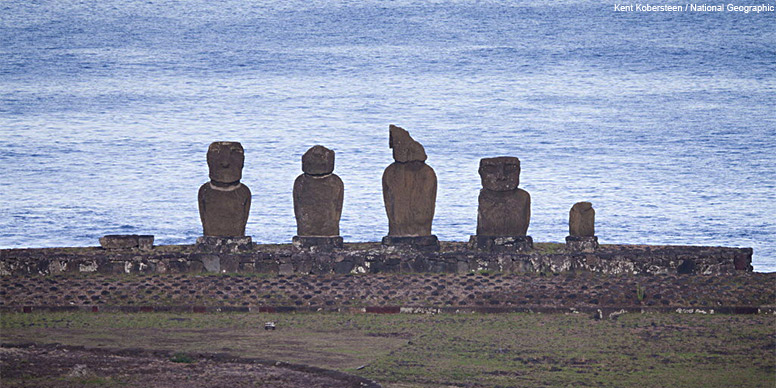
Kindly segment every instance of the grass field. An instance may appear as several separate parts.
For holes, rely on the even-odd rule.
[[[533,314],[412,315],[342,314],[261,314],[249,313],[189,314],[146,313],[128,314],[96,313],[11,313],[0,316],[0,340],[5,343],[35,342],[110,348],[137,348],[167,350],[185,353],[220,352],[240,356],[281,360],[339,370],[376,380],[387,387],[601,386],[680,387],[718,386],[759,387],[776,387],[776,315],[758,315],[624,314],[615,320],[595,320],[584,314],[557,315]],[[264,321],[276,321],[277,331],[264,331]]]

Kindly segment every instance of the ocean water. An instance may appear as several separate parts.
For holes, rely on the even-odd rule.
[[[192,243],[201,232],[196,200],[198,187],[208,180],[205,152],[211,141],[241,141],[247,155],[242,179],[254,193],[247,233],[260,243],[287,243],[296,232],[291,193],[305,149],[319,143],[336,151],[336,172],[346,184],[341,232],[346,241],[377,241],[388,232],[381,191],[381,172],[392,160],[388,142],[388,124],[403,126],[424,146],[438,177],[438,197],[433,232],[444,240],[466,240],[476,229],[479,158],[506,155],[519,157],[522,163],[521,186],[533,196],[530,232],[535,241],[563,241],[568,231],[568,210],[576,201],[592,201],[596,210],[597,234],[601,243],[714,245],[753,247],[755,271],[776,271],[776,13],[614,12],[613,5],[592,1],[259,1],[7,1],[0,6],[0,248],[96,245],[104,234],[155,234],[157,244]]]

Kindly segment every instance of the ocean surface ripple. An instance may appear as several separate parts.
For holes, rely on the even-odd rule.
[[[602,243],[717,245],[753,247],[756,271],[776,271],[776,26],[774,13],[617,13],[611,5],[592,1],[377,1],[125,1],[8,1],[0,4],[0,242],[1,248],[92,245],[104,234],[155,234],[157,244],[192,243],[201,232],[196,200],[198,187],[208,179],[205,153],[211,141],[241,141],[247,154],[243,181],[254,193],[247,233],[261,243],[287,243],[296,232],[291,193],[294,178],[301,173],[301,153],[320,143],[336,151],[336,172],[346,184],[341,229],[345,241],[377,241],[388,232],[381,191],[381,172],[392,160],[388,142],[388,124],[403,126],[424,145],[440,182],[433,232],[444,240],[465,240],[476,230],[479,158],[506,155],[519,157],[522,163],[521,187],[531,193],[533,202],[530,233],[536,241],[563,241],[568,231],[568,210],[576,201],[592,201],[597,213],[597,233]]]

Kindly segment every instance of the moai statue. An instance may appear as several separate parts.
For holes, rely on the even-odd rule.
[[[209,174],[211,180],[200,187],[198,195],[199,210],[203,228],[204,238],[198,238],[198,245],[250,245],[250,237],[245,237],[245,229],[249,214],[251,199],[251,193],[248,187],[240,182],[244,160],[244,150],[239,142],[214,142],[209,147],[207,155]]]
[[[437,186],[437,180],[434,170],[424,162],[427,158],[423,145],[412,139],[407,131],[397,126],[390,125],[389,145],[393,152],[394,162],[385,169],[382,180],[384,202],[389,224],[389,234],[383,238],[382,245],[402,245],[427,250],[437,250],[439,246],[437,237],[431,234],[432,221],[434,216]]]
[[[339,235],[339,224],[343,205],[344,187],[342,180],[334,172],[335,152],[320,145],[316,145],[308,150],[302,157],[302,167],[303,173],[296,178],[293,189],[294,210],[297,224],[297,235],[293,239],[294,245],[298,247],[342,247],[343,240]]]
[[[574,251],[584,251],[588,252],[593,251],[598,248],[599,244],[594,230],[595,212],[590,202],[578,202],[571,207],[569,214],[569,234],[566,238],[567,249]]]
[[[482,186],[478,200],[479,204],[478,209],[477,235],[470,237],[470,245],[479,249],[525,251],[532,249],[533,245],[531,237],[526,235],[530,220],[530,213],[531,200],[528,192],[518,188],[520,169],[520,160],[514,157],[481,158],[479,170]]]

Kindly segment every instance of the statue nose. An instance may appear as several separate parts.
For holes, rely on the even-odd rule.
[[[226,168],[228,168],[230,164],[228,160],[224,160],[220,162],[221,167]]]

